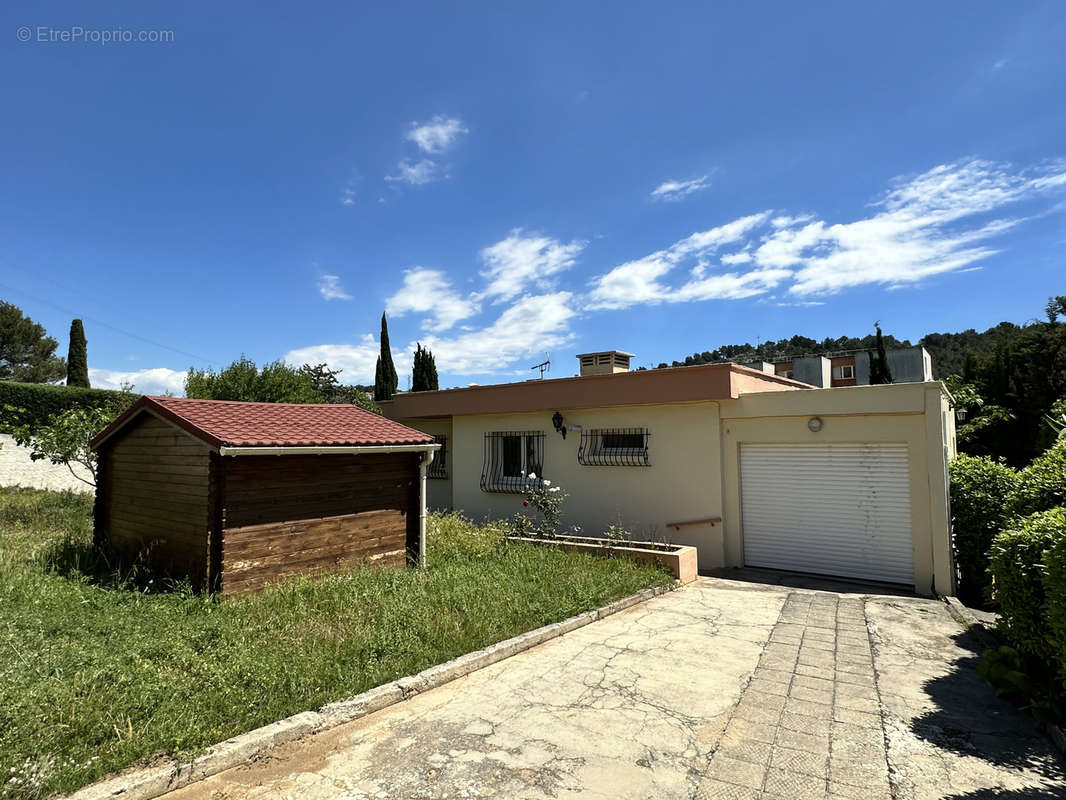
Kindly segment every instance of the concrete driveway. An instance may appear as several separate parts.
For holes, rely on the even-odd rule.
[[[974,673],[976,648],[940,602],[895,596],[823,591],[705,578],[698,583],[590,625],[361,720],[273,751],[270,756],[168,795],[173,800],[257,800],[269,798],[541,798],[581,796],[589,798],[856,798],[931,798],[1066,798],[1064,762],[1028,718],[1001,701]]]

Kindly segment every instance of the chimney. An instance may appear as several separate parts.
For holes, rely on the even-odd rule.
[[[587,376],[606,375],[630,371],[630,360],[634,354],[614,350],[591,353],[581,354],[577,356],[580,366],[580,376]]]

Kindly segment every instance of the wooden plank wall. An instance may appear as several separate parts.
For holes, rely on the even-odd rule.
[[[300,573],[348,566],[363,560],[396,567],[406,563],[412,528],[417,532],[418,455],[414,454],[384,454],[378,455],[256,456],[223,457],[223,486],[222,592],[229,594],[255,589],[265,582]]]
[[[150,565],[190,577],[197,584],[202,584],[206,574],[208,538],[208,481],[209,447],[177,428],[146,413],[139,421],[130,424],[107,448],[104,495],[107,533],[110,544],[129,555],[147,554]]]

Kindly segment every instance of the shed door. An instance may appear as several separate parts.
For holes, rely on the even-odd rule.
[[[741,482],[744,555],[746,565],[908,584],[914,584],[907,447],[903,444],[858,444],[818,445],[741,445]]]

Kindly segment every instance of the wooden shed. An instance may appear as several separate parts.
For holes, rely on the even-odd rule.
[[[363,561],[398,567],[425,556],[425,476],[437,446],[429,435],[351,405],[250,403],[144,396],[91,441],[99,460],[94,517],[94,539],[125,553],[145,556],[151,565],[184,576],[214,592],[239,593],[283,577],[316,570],[339,568]]]

